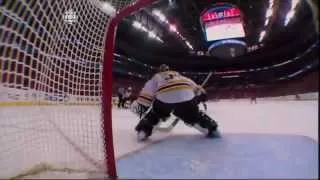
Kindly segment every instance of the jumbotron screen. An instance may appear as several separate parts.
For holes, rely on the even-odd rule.
[[[201,22],[207,41],[212,41],[225,39],[236,38],[240,38],[245,37],[245,32],[243,27],[243,23],[241,15],[241,10],[236,7],[231,5],[225,4],[222,5],[218,4],[217,6],[207,10],[201,15]]]
[[[245,34],[241,19],[239,18],[224,19],[215,21],[212,21],[205,24],[205,32],[207,41],[212,41],[224,39],[236,38],[240,38],[245,37]]]

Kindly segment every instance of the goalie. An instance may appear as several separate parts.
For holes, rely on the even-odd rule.
[[[141,91],[139,96],[134,106],[134,111],[142,118],[135,129],[138,133],[138,140],[144,140],[151,136],[154,128],[161,120],[167,119],[170,115],[172,113],[188,125],[194,127],[207,135],[208,138],[217,135],[217,123],[204,113],[200,111],[198,105],[200,101],[199,97],[203,97],[206,94],[203,88],[190,79],[185,77],[174,71],[170,71],[168,65],[161,65],[158,73],[153,76],[145,85]],[[151,109],[148,108],[152,105]],[[205,99],[201,99],[203,102]]]

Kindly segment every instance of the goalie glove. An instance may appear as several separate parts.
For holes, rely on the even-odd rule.
[[[133,101],[133,102],[130,107],[130,111],[137,115],[139,117],[140,117],[147,111],[149,107],[145,106],[141,104],[136,101]]]

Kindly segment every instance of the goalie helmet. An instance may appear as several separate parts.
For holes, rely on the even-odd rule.
[[[157,71],[162,72],[169,71],[170,70],[169,66],[165,64],[162,64],[159,66],[159,70]]]

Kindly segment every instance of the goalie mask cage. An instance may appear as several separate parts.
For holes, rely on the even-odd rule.
[[[149,5],[155,0],[106,0],[109,4],[103,3],[99,0],[0,0],[0,39],[0,178],[74,178],[117,177],[115,164],[112,131],[111,113],[112,81],[112,67],[116,28],[118,23],[124,18],[144,7]]]

